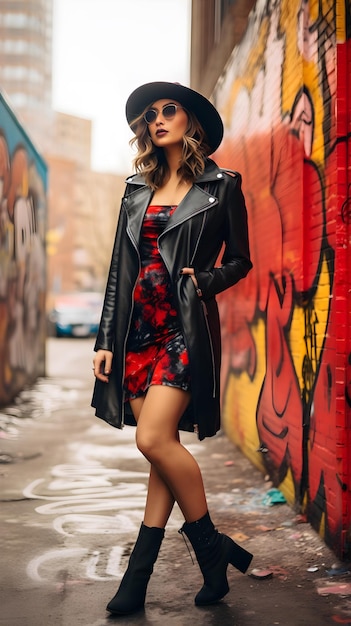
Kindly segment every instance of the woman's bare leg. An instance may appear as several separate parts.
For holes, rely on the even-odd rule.
[[[235,543],[228,536],[218,533],[209,517],[200,468],[194,458],[180,442],[178,430],[179,421],[189,402],[190,395],[176,388],[157,386],[151,386],[144,398],[133,401],[132,408],[137,421],[136,440],[138,448],[149,461],[151,465],[144,524],[141,524],[138,538],[129,560],[128,567],[123,577],[117,592],[107,606],[107,610],[114,614],[123,615],[135,612],[144,606],[146,590],[164,535],[164,528],[176,500],[186,520],[181,530],[188,536],[192,544],[204,578],[204,585],[194,600],[197,605],[211,604],[221,599],[229,590],[226,573],[229,562],[242,571],[246,570],[253,556]]]
[[[157,488],[163,493],[163,503],[165,504],[166,487],[178,504],[187,522],[193,522],[204,516],[207,511],[207,506],[202,477],[199,466],[194,458],[190,453],[179,441],[178,428],[179,421],[190,400],[190,394],[179,389],[166,386],[151,386],[144,398],[137,422],[136,441],[139,449],[152,465],[152,478],[149,505],[150,517],[152,517],[151,508],[157,498]],[[168,494],[170,504],[171,500]]]
[[[149,478],[146,504],[144,514],[144,524],[149,527],[165,528],[173,508],[175,500],[167,485],[159,475],[155,467],[151,465]],[[137,422],[146,396],[129,401],[135,418]]]
[[[147,498],[144,515],[144,524],[150,527],[155,527],[164,528],[166,525],[173,508],[175,500],[167,485],[159,475],[154,466],[151,466],[149,480]]]

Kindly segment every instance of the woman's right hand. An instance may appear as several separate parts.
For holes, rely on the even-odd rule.
[[[97,351],[93,360],[94,368],[94,373],[95,377],[103,382],[109,382],[109,376],[111,372],[112,367],[112,363],[113,353],[110,351],[101,349]]]

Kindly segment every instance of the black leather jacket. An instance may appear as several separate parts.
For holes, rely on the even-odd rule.
[[[215,298],[216,294],[230,287],[246,276],[252,265],[250,259],[245,202],[241,189],[241,178],[239,174],[220,169],[212,160],[208,159],[205,171],[197,180],[169,219],[165,229],[158,239],[159,250],[170,276],[176,305],[189,357],[191,377],[191,403],[180,423],[180,428],[186,430],[197,430],[199,439],[214,435],[220,427],[220,382],[219,378],[221,351],[219,316]],[[125,349],[133,306],[133,293],[140,269],[139,243],[143,217],[152,197],[152,191],[139,174],[128,178],[125,194],[122,201],[100,325],[94,349],[111,350],[114,354],[112,370],[108,384],[96,379],[92,403],[97,415],[112,425],[120,428],[125,424],[135,424],[123,395]],[[198,295],[190,276],[179,274],[182,267],[194,267],[196,278],[203,297]],[[220,268],[214,266],[224,244]]]

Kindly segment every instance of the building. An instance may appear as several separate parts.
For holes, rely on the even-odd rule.
[[[224,167],[241,172],[248,213],[253,269],[245,280],[218,297],[223,323],[223,421],[227,434],[265,475],[282,491],[291,505],[303,513],[338,556],[349,558],[351,553],[351,267],[350,263],[351,117],[351,4],[342,0],[293,3],[288,0],[251,2],[193,0],[192,39],[192,86],[211,96],[222,116],[225,128],[224,139],[214,158]]]
[[[7,93],[12,107],[26,128],[30,129],[31,136],[40,149],[47,151],[50,147],[52,121],[51,117],[52,87],[52,0],[33,0],[29,2],[24,0],[0,0],[0,86],[2,91]]]
[[[53,111],[52,136],[52,144],[50,152],[58,156],[69,159],[88,169],[91,169],[91,153],[92,131],[92,122],[88,119],[75,116],[63,112]]]
[[[12,107],[35,143],[44,155],[49,167],[47,254],[47,308],[51,308],[55,295],[63,292],[103,289],[109,264],[112,241],[123,185],[124,177],[109,173],[93,172],[91,166],[92,121],[87,119],[52,110],[52,34],[53,0],[0,0],[0,91],[7,94]],[[99,218],[99,211],[103,211],[104,219]]]
[[[190,66],[191,87],[209,97],[231,54],[233,49],[241,40],[247,26],[248,16],[256,0],[192,0],[191,59]]]
[[[95,172],[81,165],[76,161],[63,157],[52,155],[47,158],[50,174],[50,181],[48,201],[50,207],[48,220],[47,243],[48,268],[47,275],[47,309],[52,309],[57,294],[77,291],[103,291],[105,286],[120,203],[124,187],[124,177],[102,172]]]

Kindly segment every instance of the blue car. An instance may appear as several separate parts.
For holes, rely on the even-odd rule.
[[[74,294],[61,295],[56,299],[55,306],[50,316],[50,320],[53,324],[55,333],[57,337],[89,337],[97,333],[100,319],[103,298],[101,294],[93,293],[78,293]]]

